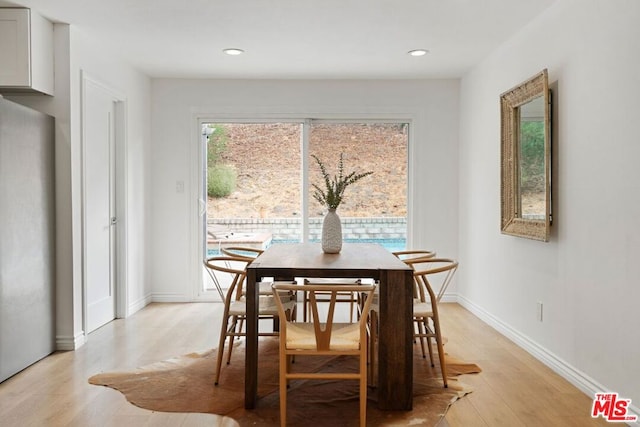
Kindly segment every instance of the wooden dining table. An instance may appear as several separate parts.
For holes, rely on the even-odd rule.
[[[245,409],[255,408],[257,399],[258,373],[258,282],[265,277],[288,279],[301,278],[349,278],[372,279],[378,282],[379,294],[378,381],[377,385],[378,407],[383,410],[412,410],[413,366],[412,360],[413,316],[413,270],[381,245],[374,243],[344,243],[341,252],[336,254],[324,253],[319,243],[284,243],[271,245],[247,267],[247,302],[245,377]]]

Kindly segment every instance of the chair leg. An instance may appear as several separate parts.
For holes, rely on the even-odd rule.
[[[228,316],[225,315],[223,318],[223,323],[221,329],[218,349],[217,362],[217,367],[215,376],[214,385],[218,385],[219,381],[222,364],[222,360],[224,353],[224,347],[226,340],[227,334],[226,336],[228,324]]]
[[[434,323],[435,335],[439,356],[440,363],[444,386],[446,388],[448,388],[447,374],[446,369],[446,364],[444,350],[443,342],[441,334],[439,322],[434,318]]]
[[[425,336],[427,332],[424,324],[425,320],[424,318],[416,318],[417,327],[418,331],[419,339],[423,358],[426,358],[425,346],[424,339],[425,341]]]
[[[357,319],[359,320],[361,315],[363,314],[362,311],[364,304],[364,299],[365,299],[364,295],[360,293],[356,293],[356,299]]]
[[[231,329],[234,334],[238,332],[240,330],[237,328],[242,328],[242,318],[240,318],[240,322],[238,322],[238,316],[233,316]],[[229,365],[230,363],[233,348],[235,339],[235,335],[231,335],[229,336],[230,340],[230,343],[227,358],[226,364]]]
[[[307,297],[308,299],[308,295],[307,291],[303,291],[303,322],[307,322],[308,312],[308,302]]]
[[[280,391],[279,395],[280,399],[280,423],[281,427],[286,427],[286,419],[287,405],[286,401],[287,397],[287,380],[286,376],[288,369],[288,361],[289,357],[287,356],[281,351],[279,361],[279,374]]]
[[[360,409],[360,427],[366,427],[366,417],[367,395],[367,377],[366,354],[361,353],[360,358]]]
[[[431,337],[427,337],[426,340],[431,366],[432,367],[434,367],[435,366],[434,361],[433,350],[432,346]]]
[[[369,367],[368,372],[369,380],[369,384],[375,387],[377,383],[375,377],[377,358],[376,360],[377,353],[377,349],[376,344],[378,328],[377,312],[371,311],[369,318],[370,325],[369,344],[368,348],[369,350]]]
[[[350,307],[350,323],[353,323],[354,305],[354,299],[355,297],[354,292],[351,292],[350,297],[350,303],[349,301]]]
[[[432,338],[433,338],[435,334],[431,331],[429,324],[429,318],[425,318],[424,321],[424,328],[426,336],[426,343],[428,350],[431,366],[431,367],[435,367],[434,360],[433,350],[432,343]]]

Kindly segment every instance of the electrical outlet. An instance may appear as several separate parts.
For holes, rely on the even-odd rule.
[[[537,302],[537,320],[540,322],[544,321],[543,320],[543,303],[541,302]]]

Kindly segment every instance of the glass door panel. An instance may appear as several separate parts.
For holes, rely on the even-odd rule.
[[[223,247],[238,246],[263,249],[278,241],[301,241],[301,173],[301,123],[205,123],[202,130],[206,138],[206,165],[204,186],[206,193],[206,256],[218,255]],[[215,289],[215,279],[205,276],[204,285],[205,290]]]
[[[338,175],[341,153],[343,157],[343,169],[345,176],[354,171],[358,174],[370,171],[375,172],[347,187],[342,201],[337,211],[342,221],[343,235],[344,241],[375,241],[394,250],[404,249],[406,239],[408,123],[343,123],[312,121],[309,127],[308,160],[309,169],[308,214],[309,241],[320,241],[322,220],[328,209],[313,198],[314,189],[311,184],[316,184],[324,189],[325,185],[318,165],[312,154],[320,158],[330,176]]]

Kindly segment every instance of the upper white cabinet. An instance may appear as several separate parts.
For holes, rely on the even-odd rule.
[[[53,24],[38,14],[26,8],[0,8],[0,92],[39,92],[50,95],[54,94],[53,47]]]

